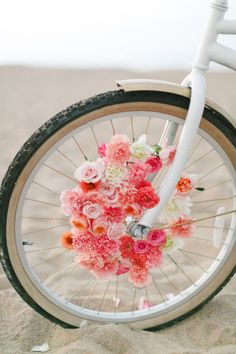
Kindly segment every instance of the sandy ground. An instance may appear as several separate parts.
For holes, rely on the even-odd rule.
[[[236,353],[236,279],[232,279],[220,294],[200,311],[186,320],[170,328],[154,333],[131,329],[124,325],[118,325],[108,324],[104,326],[90,325],[81,329],[71,330],[65,330],[41,317],[25,304],[12,288],[4,273],[0,271],[0,354],[29,353],[33,346],[48,342],[52,353],[85,353],[89,354],[110,353],[130,354],[135,353],[159,354],[164,353],[180,354],[195,353],[209,353],[213,354]],[[0,178],[2,178],[8,165],[25,140],[32,134],[34,130],[53,115],[70,104],[97,93],[113,89],[115,79],[145,77],[180,82],[185,74],[181,72],[139,73],[135,73],[120,71],[90,71],[68,70],[40,69],[1,67],[0,72],[0,159],[1,165]],[[208,75],[208,95],[214,99],[233,115],[236,114],[236,102],[235,98],[236,76],[231,73]]]

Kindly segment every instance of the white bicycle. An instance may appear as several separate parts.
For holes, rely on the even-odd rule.
[[[236,34],[236,21],[225,20],[224,15],[227,9],[227,0],[212,0],[210,18],[191,73],[181,85],[153,80],[139,80],[117,81],[118,89],[82,101],[59,113],[42,126],[23,146],[11,164],[2,183],[0,198],[0,247],[2,264],[8,278],[21,297],[34,309],[47,318],[65,327],[79,327],[82,321],[126,323],[135,328],[158,329],[172,325],[192,314],[214,297],[232,277],[235,271],[236,255],[235,228],[236,145],[235,120],[213,102],[205,97],[205,74],[211,61],[236,70],[236,52],[217,43],[218,34]]]

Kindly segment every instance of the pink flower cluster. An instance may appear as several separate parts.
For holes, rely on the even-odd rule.
[[[61,244],[66,248],[74,250],[77,254],[76,259],[82,267],[92,272],[96,277],[108,279],[113,276],[128,273],[128,278],[135,286],[140,287],[146,286],[151,280],[150,269],[159,265],[162,259],[162,250],[165,245],[167,238],[166,232],[162,230],[153,230],[149,232],[146,240],[135,240],[127,232],[128,223],[132,220],[138,220],[143,214],[145,210],[156,206],[159,202],[159,198],[151,184],[147,179],[150,174],[158,172],[167,161],[169,163],[174,154],[174,148],[170,149],[165,153],[162,161],[155,149],[146,144],[146,137],[142,136],[136,143],[131,144],[127,135],[116,135],[112,137],[110,143],[99,145],[98,150],[99,158],[95,161],[86,161],[74,172],[78,182],[76,188],[72,190],[66,190],[61,193],[62,212],[69,217],[71,229],[62,235]],[[180,225],[177,231],[173,224],[172,229],[173,235],[180,236]],[[183,181],[180,188],[188,188],[187,182]],[[186,237],[187,230],[182,237]]]

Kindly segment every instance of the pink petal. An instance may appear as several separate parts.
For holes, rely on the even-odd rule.
[[[140,297],[138,304],[138,309],[141,310],[148,309],[153,306],[155,305],[151,303],[146,300],[145,299],[144,297]]]
[[[129,271],[129,267],[126,267],[121,264],[119,264],[118,271],[117,269],[116,275],[120,275],[128,272]]]

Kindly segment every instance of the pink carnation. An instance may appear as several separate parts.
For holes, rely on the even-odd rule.
[[[152,156],[148,158],[147,159],[144,163],[148,165],[150,169],[150,173],[154,173],[159,171],[162,167],[162,163],[159,157],[156,157]]]
[[[148,243],[152,245],[153,246],[157,246],[164,245],[166,241],[166,232],[164,230],[160,230],[156,229],[157,230],[152,230],[148,233],[147,238]]]
[[[141,207],[146,208],[152,208],[156,206],[159,202],[160,199],[159,198],[152,187],[145,187],[139,189],[136,195],[135,200]]]
[[[134,284],[134,286],[139,287],[144,287],[150,284],[150,283],[152,279],[147,268],[143,267],[138,267],[140,266],[132,265],[134,266],[130,267],[129,276],[128,280]]]
[[[104,215],[107,220],[111,222],[115,222],[118,223],[122,221],[124,219],[125,215],[123,209],[120,207],[114,207],[108,206],[110,207],[104,207]]]
[[[146,165],[139,162],[135,162],[137,163],[132,164],[129,167],[129,179],[130,183],[135,184],[136,184],[146,179],[147,176],[149,172],[149,167]]]
[[[148,255],[146,263],[146,266],[151,267],[157,266],[161,264],[162,260],[162,254],[161,250],[157,247],[153,246],[152,245],[149,249]]]
[[[121,165],[127,162],[129,159],[131,155],[129,144],[126,142],[119,142],[115,143],[112,143],[107,145],[106,153],[106,157],[109,162],[109,163],[119,165]]]
[[[81,212],[85,199],[83,195],[83,194],[80,193],[75,191],[69,190],[65,190],[61,193],[60,198],[60,199],[62,203],[62,209],[63,213],[67,216],[78,214]]]
[[[101,268],[96,268],[96,266],[93,270],[94,275],[99,278],[102,279],[109,279],[115,275],[117,273],[119,265],[118,264],[117,260],[112,261],[106,262],[105,262],[103,267]]]

